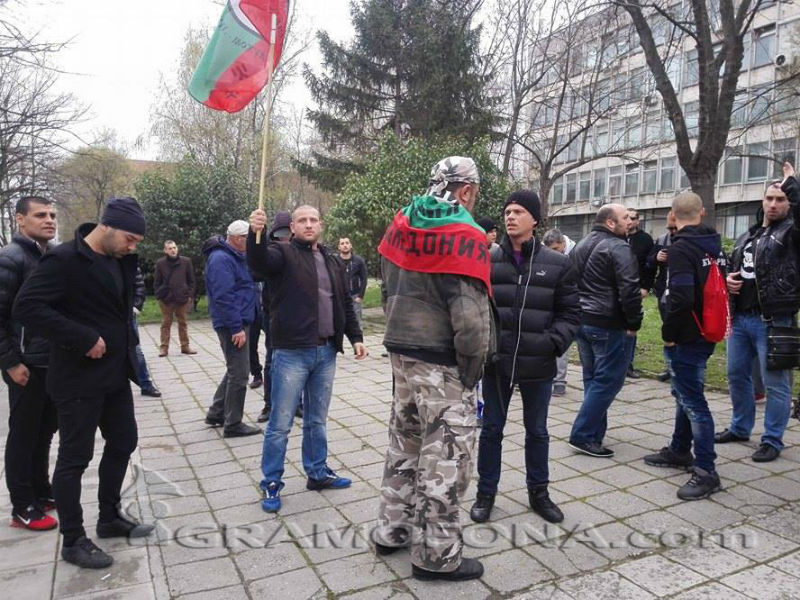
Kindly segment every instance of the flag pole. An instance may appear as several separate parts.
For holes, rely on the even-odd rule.
[[[268,54],[267,63],[268,86],[266,95],[267,99],[265,109],[263,132],[261,165],[260,182],[258,209],[263,210],[264,206],[265,186],[269,135],[270,127],[270,120],[272,108],[273,86],[274,57],[277,34],[277,14],[272,13],[270,43]],[[261,244],[261,231],[256,232],[256,244]]]

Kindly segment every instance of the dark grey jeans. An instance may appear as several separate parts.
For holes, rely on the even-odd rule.
[[[225,428],[237,425],[242,419],[249,374],[249,327],[244,327],[247,337],[245,345],[237,349],[231,341],[231,334],[226,331],[216,330],[225,359],[226,371],[214,395],[212,404],[207,413],[209,419],[220,419],[224,417],[224,424]]]

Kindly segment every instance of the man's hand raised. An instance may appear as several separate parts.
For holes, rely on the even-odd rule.
[[[266,213],[261,209],[255,209],[251,214],[249,219],[250,225],[251,230],[255,233],[257,233],[265,230],[267,219]]]

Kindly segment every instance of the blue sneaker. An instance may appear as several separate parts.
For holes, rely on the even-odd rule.
[[[272,482],[265,487],[262,486],[264,497],[261,502],[262,511],[270,513],[278,512],[281,507],[280,491],[284,487],[284,483]]]
[[[307,481],[307,489],[310,490],[335,489],[340,489],[350,487],[352,481],[348,478],[341,477],[329,468],[326,468],[327,476],[323,479],[318,480],[309,478]]]

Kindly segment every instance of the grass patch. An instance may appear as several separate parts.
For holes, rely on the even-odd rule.
[[[161,312],[157,301],[153,296],[148,296],[145,301],[142,312],[137,319],[139,324],[161,323],[162,318]],[[200,320],[209,318],[207,300],[205,296],[200,298],[197,309],[188,313],[188,320]]]

